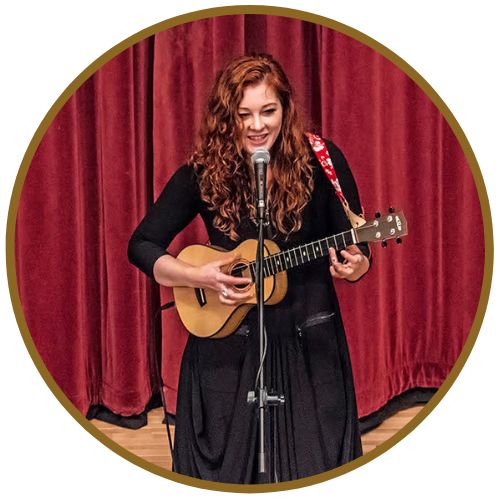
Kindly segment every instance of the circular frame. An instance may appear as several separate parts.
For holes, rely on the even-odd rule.
[[[302,11],[278,7],[262,6],[233,6],[206,9],[175,17],[149,27],[124,40],[106,52],[75,78],[52,106],[37,129],[24,155],[14,186],[10,204],[7,224],[6,247],[8,282],[13,307],[20,330],[28,351],[44,380],[61,404],[86,430],[109,448],[131,462],[153,473],[180,483],[205,489],[229,492],[262,492],[281,491],[311,485],[337,477],[364,465],[388,450],[415,429],[439,403],[455,381],[466,362],[477,338],[485,313],[491,287],[493,267],[493,236],[491,212],[482,174],[472,149],[463,131],[447,106],[423,77],[406,62],[385,46],[353,28],[328,18]],[[485,253],[483,282],[477,309],[472,327],[461,353],[446,379],[432,398],[413,420],[380,446],[355,460],[330,471],[305,478],[276,484],[256,485],[236,485],[196,479],[163,469],[141,458],[119,445],[96,428],[70,401],[55,382],[40,356],[30,335],[24,315],[18,290],[15,266],[15,224],[24,181],[34,155],[43,137],[56,115],[81,84],[102,66],[121,52],[144,39],[161,31],[186,23],[212,17],[238,14],[255,14],[274,15],[307,21],[336,30],[368,46],[388,59],[413,80],[435,105],[449,124],[467,159],[474,179],[480,201],[484,227]]]

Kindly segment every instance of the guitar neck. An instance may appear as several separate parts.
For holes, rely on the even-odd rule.
[[[265,257],[264,262],[263,271],[264,277],[268,277],[284,271],[286,271],[328,255],[329,248],[334,248],[337,250],[341,250],[352,244],[358,243],[353,229],[347,231],[284,251]],[[250,263],[253,276],[256,276],[256,261]]]

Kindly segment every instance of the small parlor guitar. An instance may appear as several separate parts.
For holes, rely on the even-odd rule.
[[[385,246],[386,240],[393,239],[400,243],[400,238],[407,234],[407,225],[403,212],[395,212],[391,209],[388,213],[383,215],[377,214],[376,218],[357,228],[353,229],[281,252],[274,241],[264,240],[264,300],[267,305],[276,304],[284,298],[287,290],[287,276],[286,271],[319,258],[327,256],[329,247],[341,250],[350,245],[363,242],[381,242]],[[220,303],[216,290],[186,287],[174,287],[173,292],[178,313],[186,329],[195,336],[202,337],[221,338],[232,334],[238,327],[248,312],[256,303],[256,294],[245,302],[232,306]],[[221,271],[234,276],[252,278],[252,283],[238,289],[245,290],[255,286],[253,282],[257,272],[255,259],[257,248],[257,240],[245,240],[233,251],[241,257]],[[178,259],[197,267],[222,258],[226,251],[216,247],[201,245],[193,245],[186,248],[178,255]]]

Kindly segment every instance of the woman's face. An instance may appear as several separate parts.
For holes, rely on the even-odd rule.
[[[274,89],[264,82],[255,85],[247,86],[244,91],[243,96],[238,108],[238,115],[242,128],[242,135],[243,147],[250,155],[258,148],[265,148],[270,150],[277,138],[281,129],[283,115],[283,111],[281,103]]]

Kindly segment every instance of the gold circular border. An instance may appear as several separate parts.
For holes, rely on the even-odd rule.
[[[302,11],[274,6],[232,6],[206,9],[175,17],[149,27],[124,40],[106,52],[83,71],[65,90],[49,110],[36,131],[23,158],[14,186],[9,209],[6,236],[6,255],[9,290],[16,318],[27,349],[44,380],[59,401],[74,418],[91,434],[112,450],[133,463],[155,474],[183,484],[215,491],[253,493],[289,490],[315,484],[340,476],[367,463],[388,450],[415,429],[437,405],[448,391],[462,369],[476,340],[485,314],[491,286],[493,267],[493,234],[491,213],[485,185],[476,158],[464,133],[450,110],[426,80],[413,68],[393,52],[375,40],[351,27],[325,17]],[[159,32],[185,23],[212,17],[238,14],[254,14],[273,15],[303,20],[333,29],[357,40],[383,55],[397,66],[417,84],[437,107],[450,125],[464,152],[472,172],[480,201],[484,227],[485,249],[485,262],[483,280],[479,303],[470,333],[459,357],[446,379],[432,398],[418,414],[404,427],[381,445],[359,458],[335,469],[302,479],[273,484],[253,485],[240,485],[201,480],[168,471],[145,460],[119,445],[100,431],[75,407],[61,390],[45,366],[30,335],[23,312],[18,291],[15,266],[15,223],[23,184],[36,149],[51,123],[66,102],[86,80],[102,66],[124,50],[144,39]]]

